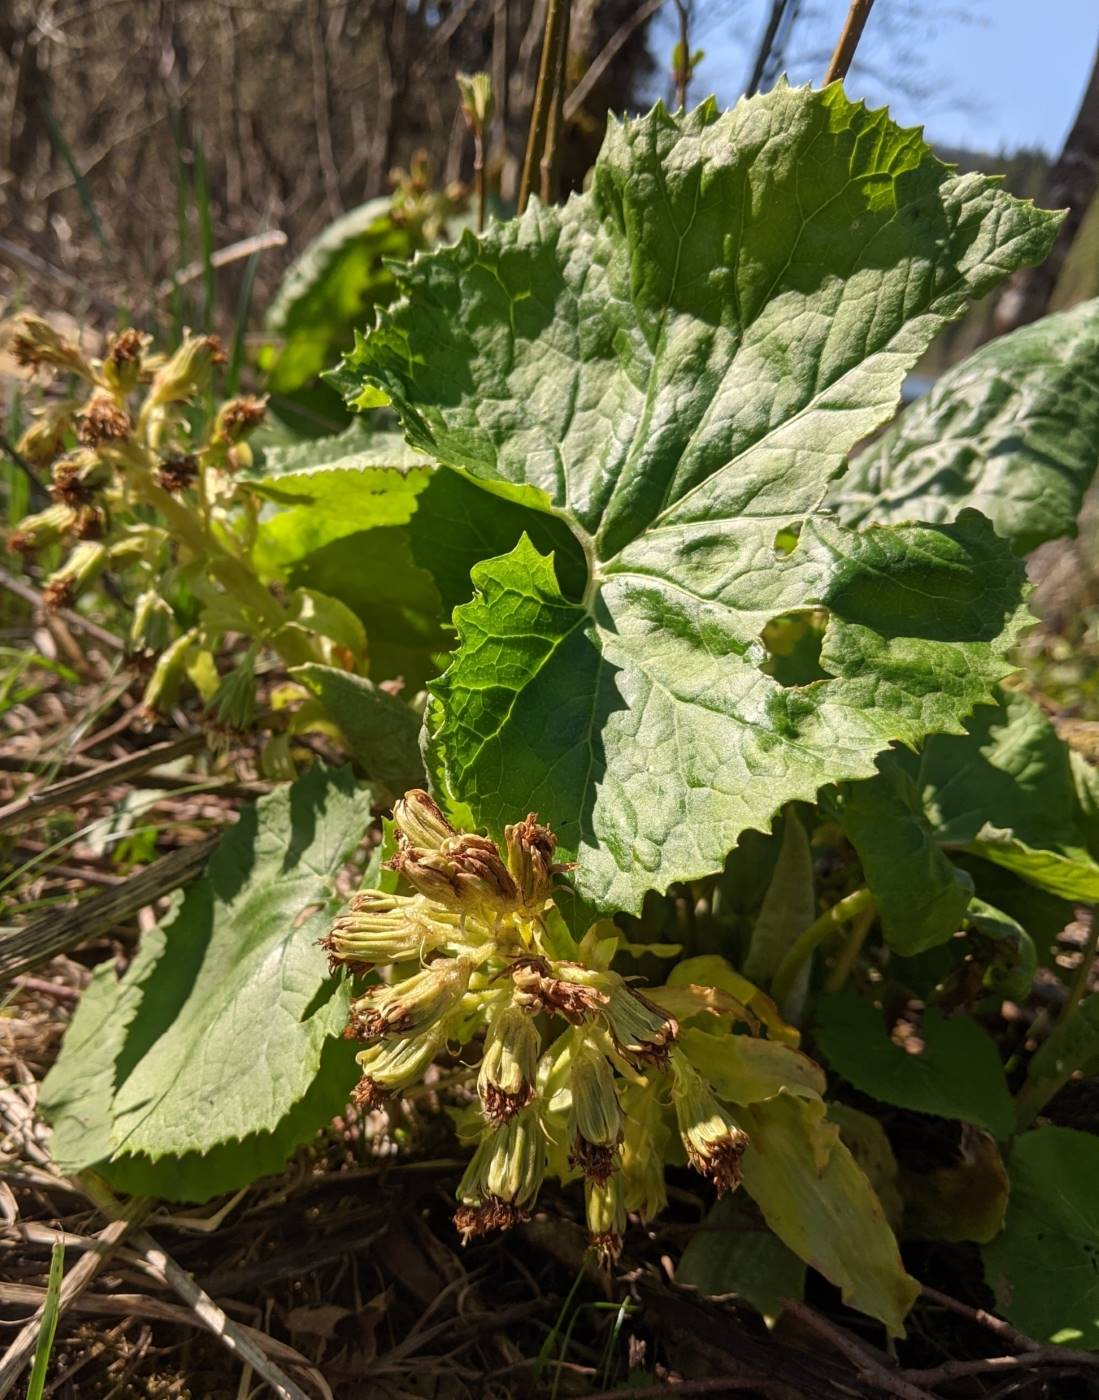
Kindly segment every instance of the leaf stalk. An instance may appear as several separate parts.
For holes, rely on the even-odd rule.
[[[787,997],[801,967],[828,935],[859,914],[874,907],[873,895],[868,888],[862,887],[841,899],[801,933],[779,966],[771,986],[771,996],[780,1007]]]

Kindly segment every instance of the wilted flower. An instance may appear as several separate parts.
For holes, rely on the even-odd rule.
[[[77,435],[80,442],[86,447],[97,447],[123,441],[130,437],[133,427],[128,414],[117,403],[110,393],[98,390],[79,413]]]
[[[535,1093],[534,1085],[540,1049],[540,1036],[530,1016],[509,1001],[499,1009],[489,1023],[477,1084],[484,1115],[490,1121],[500,1123],[513,1116],[530,1103]]]
[[[151,336],[133,329],[127,329],[115,336],[110,343],[103,364],[104,377],[113,390],[122,395],[128,394],[137,386],[141,375],[143,355],[151,342]]]
[[[390,867],[400,873],[425,897],[454,910],[479,914],[490,918],[515,906],[517,892],[495,844],[486,838],[471,834],[461,834],[448,839],[438,851],[405,844],[389,862]]]
[[[98,492],[110,479],[109,470],[93,451],[79,450],[68,454],[55,462],[51,474],[50,494],[53,499],[75,507],[90,504]]]
[[[575,1026],[590,1018],[607,1003],[608,997],[599,987],[582,980],[572,980],[585,971],[574,964],[553,963],[538,957],[523,957],[515,961],[508,970],[514,985],[517,1003],[530,1013],[545,1011],[560,1015]]]
[[[165,364],[158,370],[153,379],[148,401],[149,405],[157,407],[189,401],[209,384],[214,366],[224,364],[227,358],[221,342],[216,336],[208,335],[195,337],[185,333],[182,344]]]
[[[388,1036],[416,1035],[430,1028],[443,1018],[466,991],[473,965],[468,958],[439,958],[419,972],[391,985],[373,987],[352,1004],[346,1035],[351,1038],[372,1039]]]
[[[76,523],[76,512],[69,504],[57,503],[38,513],[24,517],[8,540],[10,550],[24,554],[31,554],[59,541]]]
[[[569,1120],[570,1164],[580,1167],[587,1181],[604,1184],[617,1168],[622,1131],[622,1115],[611,1067],[606,1058],[585,1039],[574,1033],[569,1069],[569,1086],[571,1093]]]
[[[245,395],[228,400],[219,408],[215,421],[212,441],[216,443],[237,443],[264,421],[267,411],[267,399],[249,395]]]
[[[408,792],[395,803],[393,811],[394,821],[400,832],[411,846],[431,850],[439,850],[447,840],[457,835],[456,831],[430,796],[419,788]]]
[[[131,655],[158,655],[166,649],[171,640],[175,620],[171,607],[156,591],[151,589],[141,592],[135,601],[133,618],[128,639]]]
[[[64,447],[66,435],[70,428],[75,405],[71,401],[49,404],[40,412],[22,434],[17,444],[17,451],[27,461],[35,465],[44,465],[53,460]]]
[[[455,934],[455,928],[432,917],[431,907],[419,896],[404,896],[373,889],[356,894],[334,922],[328,934],[321,942],[333,963],[344,962],[355,964],[386,964],[425,956]]]
[[[47,610],[51,611],[71,605],[81,591],[97,578],[104,568],[108,557],[106,547],[98,541],[82,541],[76,545],[66,562],[48,577],[43,593],[43,601]]]
[[[175,705],[190,656],[196,640],[196,632],[192,629],[179,637],[161,653],[143,694],[142,708],[148,717],[167,712]]]
[[[91,366],[76,344],[56,330],[40,317],[28,314],[21,318],[11,341],[11,352],[18,365],[32,369],[47,367],[77,374],[86,379],[93,380],[94,376]]]
[[[193,454],[176,452],[161,459],[156,471],[156,483],[171,494],[179,494],[192,486],[197,478],[199,467],[198,458]]]
[[[678,1022],[631,988],[615,974],[607,974],[615,980],[603,1014],[619,1053],[632,1062],[666,1065],[670,1047],[678,1037]]]
[[[736,1189],[741,1183],[740,1163],[750,1139],[706,1086],[701,1077],[680,1052],[674,1052],[671,1061],[673,1076],[673,1096],[678,1126],[690,1164],[697,1171],[711,1178],[719,1194]]]
[[[589,1242],[603,1267],[610,1267],[621,1254],[622,1239],[627,1223],[622,1181],[620,1174],[616,1174],[600,1182],[589,1178],[585,1183],[585,1203]]]
[[[545,1170],[546,1144],[537,1104],[532,1104],[498,1126],[487,1128],[459,1185],[457,1195],[461,1204],[455,1214],[455,1224],[465,1242],[492,1230],[509,1228],[526,1217],[540,1190]]]
[[[537,824],[537,813],[530,813],[524,821],[504,828],[508,869],[524,905],[535,911],[541,909],[552,896],[554,874],[572,867],[554,865],[553,857],[557,842],[554,833],[547,827]]]
[[[435,1027],[418,1036],[380,1042],[365,1049],[355,1057],[363,1073],[353,1093],[356,1103],[363,1108],[376,1108],[388,1095],[408,1087],[420,1079],[445,1042],[445,1030],[441,1027]]]

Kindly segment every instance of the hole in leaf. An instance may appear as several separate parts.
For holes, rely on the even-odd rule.
[[[822,645],[829,618],[827,609],[820,608],[781,615],[770,620],[760,634],[768,656],[759,668],[786,688],[802,686],[830,677],[820,664]]]
[[[773,549],[776,555],[784,557],[792,553],[799,541],[801,525],[797,523],[785,525],[777,532],[773,542]]]

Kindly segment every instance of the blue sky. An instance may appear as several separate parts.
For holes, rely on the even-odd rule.
[[[879,105],[886,102],[902,125],[923,124],[930,141],[999,153],[1031,145],[1056,153],[1070,126],[1094,60],[1099,34],[1099,0],[876,0],[847,89]],[[691,90],[692,101],[712,91],[725,104],[740,94],[770,5],[769,0],[695,0],[700,33],[693,43],[707,52]],[[803,19],[792,33],[787,65],[792,81],[818,81],[848,6],[848,0],[802,0]],[[667,3],[650,41],[659,64],[668,65],[673,41],[672,5]]]

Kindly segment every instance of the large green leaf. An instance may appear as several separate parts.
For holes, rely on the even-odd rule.
[[[969,876],[953,867],[938,845],[922,809],[916,784],[889,754],[879,760],[879,774],[867,781],[845,785],[834,799],[843,830],[857,852],[880,916],[883,935],[889,944],[903,954],[914,954],[947,941],[959,930],[974,887]]]
[[[832,495],[840,515],[847,523],[953,519],[962,507],[978,508],[1020,552],[1027,552],[1047,540],[1076,534],[1076,520],[1085,492],[1099,466],[1099,298],[1024,327],[991,343],[943,375],[928,394],[909,407],[887,433],[863,453]]]
[[[936,735],[928,741],[914,770],[926,811],[940,841],[957,846],[1016,873],[1037,886],[1066,899],[1099,900],[1099,865],[1087,850],[1087,838],[1070,753],[1040,708],[1021,692],[1004,691],[994,707],[980,707],[968,721],[964,735]]]
[[[936,332],[1013,267],[1043,256],[1058,223],[980,175],[954,176],[918,138],[846,99],[838,85],[820,92],[782,87],[719,115],[711,102],[689,115],[653,114],[611,127],[587,193],[417,260],[399,274],[403,296],[347,359],[338,379],[352,400],[366,382],[390,396],[411,443],[492,491],[561,517],[589,562],[583,590],[562,590],[550,562],[528,543],[474,571],[480,597],[457,613],[462,651],[435,692],[442,703],[432,713],[451,789],[494,833],[519,810],[536,807],[558,828],[585,900],[635,910],[647,888],[715,871],[744,829],[766,828],[783,802],[812,798],[824,782],[872,775],[874,755],[894,739],[911,743],[932,729],[951,730],[1007,668],[1006,650],[1020,622],[1021,576],[989,526],[973,513],[955,525],[854,533],[815,511],[849,449],[892,414],[904,375]],[[786,688],[770,673],[760,635],[771,618],[828,609],[820,663],[827,680]]]
[[[737,1111],[752,1139],[742,1161],[744,1186],[759,1205],[769,1226],[788,1248],[839,1287],[846,1303],[882,1321],[891,1335],[903,1335],[903,1320],[919,1292],[919,1284],[905,1273],[894,1235],[868,1180],[840,1138],[840,1128],[826,1119],[824,1102],[782,1092],[767,1101]]]
[[[816,1043],[832,1068],[857,1088],[886,1103],[921,1112],[965,1121],[986,1129],[1002,1140],[1010,1136],[1014,1122],[1013,1108],[996,1045],[976,1023],[965,1017],[945,1018],[932,1007],[925,1012],[921,1029],[922,1051],[916,1055],[894,1043],[887,1033],[879,1010],[847,988],[819,1001],[816,1026]]]
[[[734,1295],[745,1299],[772,1325],[781,1312],[783,1298],[801,1299],[804,1290],[805,1264],[772,1231],[762,1224],[743,1192],[723,1196],[709,1212],[697,1233],[692,1236],[676,1270],[676,1281],[711,1296]]]
[[[1099,1175],[1099,1139],[1089,1134],[1061,1127],[1043,1127],[1019,1136],[1008,1159],[1011,1190],[1004,1232],[982,1249],[986,1279],[998,1299],[998,1310],[1030,1337],[1092,1350],[1099,1350],[1099,1202],[1095,1191]]]
[[[279,1168],[290,1152],[343,1107],[355,1073],[348,1047],[337,1039],[346,1017],[346,989],[329,978],[316,938],[323,932],[334,897],[334,878],[370,821],[370,791],[355,787],[348,773],[317,770],[243,810],[237,823],[222,839],[205,872],[118,984],[110,972],[96,974],[92,999],[73,1020],[60,1057],[42,1088],[41,1110],[54,1127],[60,1165],[74,1171],[93,1164],[118,1185],[177,1199],[201,1199]]]

